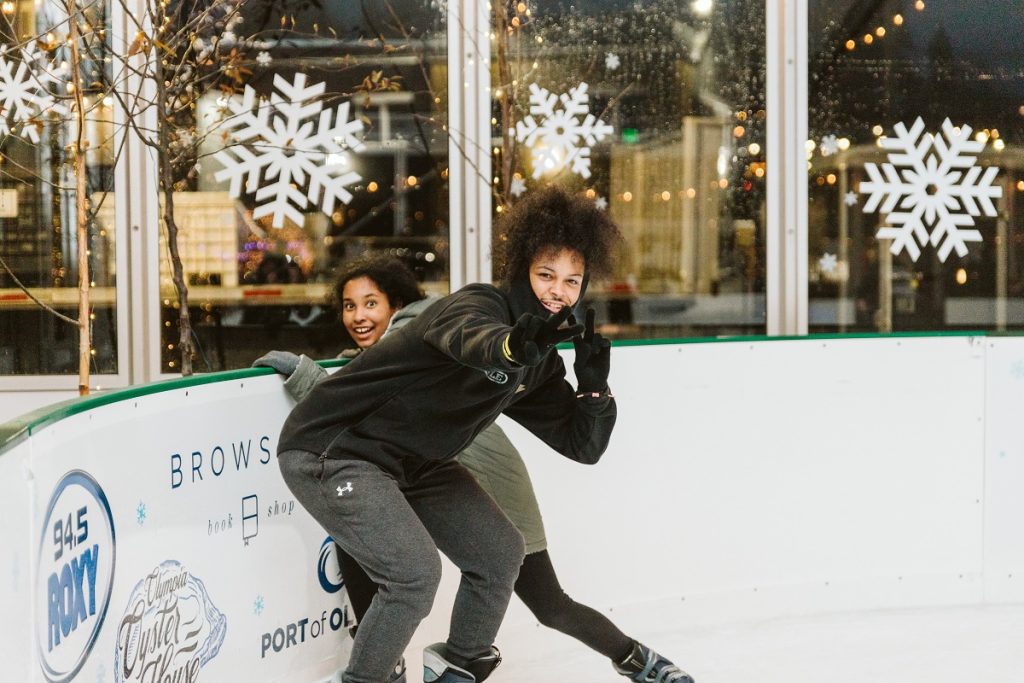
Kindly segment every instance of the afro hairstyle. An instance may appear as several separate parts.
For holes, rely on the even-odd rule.
[[[366,254],[345,264],[339,273],[334,288],[335,301],[340,305],[343,299],[345,286],[349,281],[362,277],[366,277],[373,281],[385,296],[392,307],[399,308],[423,299],[424,295],[413,273],[403,261],[393,256],[378,254]]]
[[[598,208],[594,201],[555,186],[550,186],[532,192],[512,206],[498,225],[499,238],[494,251],[498,277],[508,282],[528,273],[530,265],[538,255],[549,250],[573,249],[582,254],[587,275],[600,277],[610,274],[613,264],[613,253],[622,239],[619,229],[606,212]]]

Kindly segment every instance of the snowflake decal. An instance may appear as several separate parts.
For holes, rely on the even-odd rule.
[[[847,206],[851,206],[855,205],[858,201],[858,197],[857,193],[852,191],[848,191],[845,195],[844,202]]]
[[[582,82],[567,93],[556,95],[534,84],[530,84],[530,114],[516,124],[515,134],[518,141],[530,147],[533,166],[533,178],[537,179],[547,172],[555,172],[567,168],[585,178],[590,178],[590,147],[613,132],[613,128],[594,117],[589,111],[588,84]],[[562,108],[556,111],[556,106],[560,101]],[[540,117],[541,123],[537,123],[534,116]]]
[[[835,135],[830,134],[823,137],[820,144],[820,149],[822,156],[830,156],[838,153],[839,149],[838,141]]]
[[[254,613],[258,616],[264,611],[265,605],[264,599],[262,595],[258,595],[254,601],[253,605],[253,609]]]
[[[229,180],[229,194],[237,199],[242,193],[244,180],[246,193],[255,193],[256,205],[252,216],[257,219],[271,214],[273,227],[283,227],[285,217],[302,226],[304,219],[303,211],[311,202],[328,215],[332,214],[336,202],[348,203],[353,197],[347,188],[362,179],[351,168],[346,149],[358,151],[364,147],[362,141],[355,136],[364,129],[360,120],[349,120],[349,102],[344,102],[334,110],[324,108],[321,99],[326,87],[323,82],[307,87],[305,74],[297,73],[291,83],[279,75],[274,78],[275,91],[269,102],[257,100],[256,91],[250,86],[246,86],[242,101],[228,100],[225,105],[232,115],[223,122],[232,144],[213,156],[225,167],[214,175],[217,181]]]
[[[617,54],[609,52],[610,53],[606,53],[605,61],[605,65],[608,70],[617,70],[621,63],[620,59]]]
[[[595,200],[595,206],[600,210],[606,210],[608,206],[608,202],[606,198],[602,196],[597,196]]]
[[[526,185],[524,180],[516,174],[513,178],[510,184],[509,192],[514,196],[518,198],[520,196],[527,190]]]
[[[36,48],[35,42],[30,42],[26,48],[20,50],[17,61],[11,61],[5,45],[0,48],[0,135],[15,133],[25,137],[34,143],[39,143],[39,132],[35,123],[46,113],[66,114],[67,108],[52,94],[63,81],[61,76],[63,70]]]
[[[136,516],[137,522],[140,526],[144,525],[147,518],[147,512],[145,503],[140,501],[137,507],[136,512]]]
[[[822,272],[827,273],[832,273],[836,270],[838,262],[837,261],[837,255],[825,252],[819,260],[819,267]]]
[[[901,122],[894,127],[895,137],[881,139],[881,148],[889,150],[888,163],[881,164],[881,170],[873,163],[864,164],[870,180],[861,183],[860,190],[869,195],[863,210],[868,213],[878,210],[884,215],[887,225],[878,231],[876,238],[893,240],[890,251],[896,255],[905,249],[915,262],[920,256],[920,246],[932,245],[938,248],[939,259],[944,262],[953,249],[961,257],[968,253],[967,242],[980,242],[983,238],[978,230],[970,229],[977,215],[995,216],[997,212],[991,199],[1002,196],[1002,187],[992,185],[999,167],[981,168],[975,165],[976,154],[984,148],[984,142],[970,140],[970,126],[955,127],[946,118],[940,135],[922,134],[925,124],[919,117],[909,131]]]

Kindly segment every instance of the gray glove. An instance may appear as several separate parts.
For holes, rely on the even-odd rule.
[[[282,374],[290,377],[298,367],[300,362],[300,356],[290,352],[273,350],[253,362],[252,367],[269,367]]]

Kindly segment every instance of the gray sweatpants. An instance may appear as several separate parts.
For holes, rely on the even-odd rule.
[[[286,451],[278,459],[283,478],[300,503],[365,570],[368,576],[381,587],[359,626],[347,668],[343,676],[344,683],[383,683],[410,641],[419,622],[429,613],[442,574],[438,548],[463,572],[453,608],[447,646],[449,653],[469,659],[489,653],[512,593],[524,555],[523,537],[466,469],[453,460],[442,463],[412,484],[402,485],[379,467],[361,460],[322,460],[315,454],[304,451]]]

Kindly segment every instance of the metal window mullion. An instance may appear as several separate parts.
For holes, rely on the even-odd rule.
[[[449,2],[447,6],[448,16],[447,25],[448,41],[448,97],[447,128],[449,139],[448,177],[449,207],[449,285],[452,292],[466,283],[464,261],[465,245],[461,229],[465,222],[462,200],[462,190],[465,175],[462,162],[461,135],[463,128],[463,82],[462,55],[467,41],[466,30],[462,20],[462,2]]]
[[[807,285],[808,251],[807,187],[805,142],[808,134],[807,103],[807,0],[767,0],[767,63],[766,94],[769,122],[766,141],[768,153],[766,244],[767,285],[767,334],[772,335],[805,335],[808,329],[808,290]]]
[[[491,222],[493,162],[491,152],[491,108],[490,37],[492,29],[490,6],[488,0],[476,0],[475,5],[476,20],[474,35],[475,57],[473,75],[470,90],[476,95],[473,99],[475,124],[472,129],[474,133],[473,148],[476,152],[476,180],[466,188],[475,194],[477,244],[476,263],[476,280],[486,282],[492,281],[491,255]]]
[[[449,139],[450,269],[450,287],[454,290],[470,282],[490,280],[490,177],[491,173],[490,144],[490,13],[488,0],[464,0],[458,3],[449,3],[448,28],[449,99],[448,126]]]
[[[130,380],[132,384],[148,383],[161,378],[160,358],[159,223],[156,151],[140,140],[136,130],[131,130],[125,149],[125,159],[119,164],[119,181],[123,182],[125,200],[129,256],[126,271],[130,283],[128,299],[131,321],[131,351]],[[129,74],[124,80],[124,95],[141,129],[151,131],[156,129],[155,85],[136,74]],[[131,0],[135,17],[146,17],[146,0]],[[125,17],[125,40],[135,35],[135,22]],[[148,58],[142,54],[133,58],[139,61]]]

